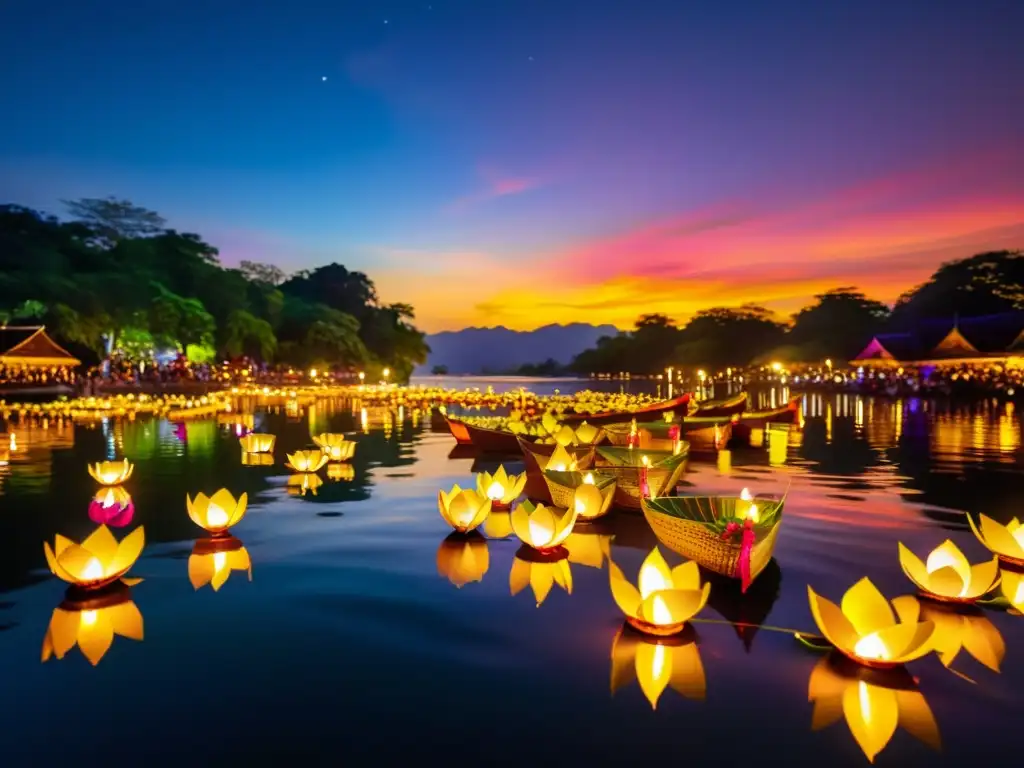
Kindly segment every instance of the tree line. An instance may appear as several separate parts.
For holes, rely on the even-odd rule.
[[[367,369],[371,375],[390,367],[392,380],[404,380],[429,352],[422,333],[413,324],[413,308],[407,304],[381,302],[369,276],[336,263],[287,275],[277,266],[243,261],[237,269],[221,265],[217,249],[196,234],[170,230],[160,214],[124,200],[109,198],[65,202],[71,217],[67,221],[18,205],[0,205],[0,324],[46,323],[48,332],[84,360],[97,361],[113,354],[136,359],[154,349],[176,349],[199,363],[245,356],[258,361],[300,367]]]
[[[816,295],[812,303],[785,320],[762,306],[749,304],[738,307],[715,307],[699,311],[682,327],[663,313],[640,316],[633,329],[599,339],[596,346],[577,355],[569,368],[578,374],[628,372],[638,374],[661,373],[667,366],[691,366],[711,370],[779,362],[818,362],[828,359],[845,362],[853,358],[880,332],[913,330],[922,320],[948,320],[1024,310],[1024,251],[996,251],[945,263],[926,281],[902,294],[892,308],[869,297],[855,287],[841,287]]]

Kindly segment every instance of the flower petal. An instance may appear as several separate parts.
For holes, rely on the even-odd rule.
[[[844,595],[841,604],[841,611],[849,620],[860,638],[884,628],[894,626],[896,619],[888,601],[868,578],[864,577],[850,588]]]
[[[655,546],[642,563],[639,574],[638,586],[641,595],[644,600],[655,592],[673,588],[673,577],[668,565],[657,546]]]
[[[846,688],[843,695],[843,711],[851,733],[870,762],[884,749],[894,734],[899,721],[899,709],[895,691],[862,681],[857,681]]]
[[[809,602],[812,614],[819,629],[833,646],[851,653],[859,638],[856,630],[850,621],[836,604],[818,595],[808,586]]]
[[[692,641],[679,646],[670,647],[671,669],[671,675],[669,685],[674,690],[688,699],[703,701],[706,695],[706,679],[697,644]]]
[[[898,556],[901,567],[908,578],[920,589],[924,591],[930,591],[929,584],[929,575],[925,564],[910,550],[902,542],[898,542]]]
[[[620,567],[613,562],[609,560],[609,580],[612,596],[619,608],[626,615],[633,618],[639,617],[639,612],[642,599],[640,593],[625,577]]]
[[[637,648],[635,667],[640,686],[645,696],[651,704],[652,709],[656,709],[658,700],[670,681],[672,673],[671,657],[667,646],[641,641]]]
[[[935,628],[934,622],[925,621],[917,624],[901,623],[877,631],[877,637],[885,646],[889,652],[888,660],[899,663],[905,663],[921,657],[933,650],[932,638]]]
[[[682,563],[671,570],[671,578],[672,588],[680,590],[697,590],[701,589],[700,580],[700,573],[698,564],[693,560]]]
[[[643,600],[640,606],[640,616],[647,623],[658,625],[669,625],[687,621],[697,614],[704,606],[710,591],[710,583],[706,583],[703,590],[664,590],[653,593]]]
[[[121,541],[117,548],[116,554],[109,566],[110,575],[123,573],[129,570],[140,556],[145,544],[144,528],[140,525]]]
[[[982,596],[998,586],[1000,573],[1000,565],[998,557],[993,557],[990,561],[982,562],[971,566],[969,587],[964,597],[971,598],[977,598]]]
[[[530,584],[530,579],[531,563],[516,556],[513,561],[509,579],[511,595],[515,596],[527,586]]]
[[[82,542],[81,547],[89,552],[99,560],[104,567],[105,571],[109,571],[110,564],[117,555],[118,547],[118,542],[106,525],[100,525],[93,533]]]
[[[970,564],[961,551],[951,540],[947,539],[928,555],[926,568],[930,574],[944,567],[951,567],[960,577],[962,584],[970,584]]]
[[[1005,656],[1006,648],[1004,639],[999,631],[988,618],[983,616],[964,616],[961,640],[964,649],[979,662],[999,674],[1001,664]]]
[[[1007,528],[983,514],[980,517],[982,541],[992,552],[1017,559],[1024,559],[1024,550]]]

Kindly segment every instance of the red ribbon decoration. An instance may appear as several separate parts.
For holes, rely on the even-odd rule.
[[[645,465],[640,468],[640,473],[639,477],[641,496],[644,498],[650,498],[650,492],[648,480],[648,467]]]
[[[741,591],[745,594],[751,582],[750,565],[750,560],[755,539],[752,520],[747,519],[742,525],[734,521],[727,524],[725,529],[721,536],[722,539],[728,539],[739,533],[742,534],[741,546],[738,563],[741,581]]]
[[[680,425],[675,424],[670,427],[668,434],[669,438],[674,441],[680,439]]]

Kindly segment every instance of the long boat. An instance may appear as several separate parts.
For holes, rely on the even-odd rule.
[[[548,461],[558,446],[554,443],[537,443],[518,437],[518,443],[522,453],[527,479],[523,493],[530,499],[552,504],[550,490],[544,476]],[[595,446],[591,445],[565,447],[564,450],[576,461],[576,470],[585,471],[591,467],[595,458]]]
[[[655,450],[672,451],[677,440],[682,440],[690,444],[690,454],[701,454],[715,452],[728,444],[733,435],[733,422],[727,418],[717,417],[688,418],[680,424],[654,423],[638,426],[637,433],[637,448],[644,450]],[[607,439],[612,445],[626,447],[631,427],[628,423],[605,428]],[[679,431],[678,439],[671,436],[673,428]]]
[[[520,450],[517,434],[509,431],[478,426],[468,422],[461,422],[468,433],[472,445],[483,453],[519,455]]]
[[[698,404],[697,409],[690,415],[693,417],[709,417],[714,416],[719,417],[724,416],[728,417],[743,412],[746,408],[748,400],[748,393],[744,391],[732,397],[718,400],[711,400]]]
[[[639,423],[661,419],[665,412],[678,410],[684,413],[690,402],[691,393],[684,393],[678,397],[656,403],[631,411],[612,411],[594,414],[578,413],[567,413],[559,415],[559,420],[564,423],[575,424],[585,421],[593,425],[599,425],[628,422],[635,418]]]
[[[472,445],[473,442],[465,422],[445,415],[444,418],[450,432],[459,445]]]
[[[745,412],[739,415],[739,418],[734,420],[733,429],[733,435],[738,441],[749,442],[752,430],[759,429],[764,430],[768,424],[777,423],[793,423],[797,421],[802,401],[802,395],[796,395],[790,399],[786,405],[779,408],[756,412]]]

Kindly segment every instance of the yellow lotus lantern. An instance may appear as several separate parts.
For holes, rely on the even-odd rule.
[[[636,632],[623,625],[618,631],[611,647],[611,694],[637,680],[644,695],[654,710],[665,688],[670,687],[684,697],[693,700],[704,701],[706,694],[706,679],[697,644],[693,639],[682,636],[653,638]]]
[[[327,470],[327,479],[334,481],[342,481],[351,482],[355,477],[354,467],[350,464],[344,463],[333,463],[328,465]]]
[[[902,543],[898,544],[899,560],[905,574],[922,592],[938,600],[947,602],[972,603],[996,587],[999,581],[999,557],[972,566],[957,546],[950,540],[946,540],[931,552],[924,563],[906,547]]]
[[[511,513],[511,522],[513,530],[519,539],[532,548],[545,553],[556,552],[573,530],[577,517],[575,510],[562,510],[547,507],[543,504],[534,505],[528,500],[516,506]]]
[[[699,568],[696,562],[688,561],[671,570],[656,546],[645,559],[640,569],[637,587],[629,582],[617,564],[609,560],[609,574],[612,596],[632,626],[645,633],[656,635],[674,634],[682,630],[686,622],[702,610],[710,593],[710,583],[700,584]]]
[[[316,496],[319,488],[323,485],[323,481],[319,476],[314,473],[300,473],[290,476],[286,481],[288,493],[292,495],[303,496],[309,494]]]
[[[1002,573],[1001,584],[1001,590],[1003,595],[1015,610],[1024,614],[1024,573],[1021,573],[1004,569]]]
[[[557,445],[551,455],[544,469],[548,470],[565,471],[573,471],[576,467],[576,460],[565,449],[562,445]]]
[[[133,601],[128,587],[122,585],[117,591],[95,599],[83,600],[65,600],[54,610],[42,644],[41,660],[45,662],[54,656],[60,660],[77,645],[82,653],[93,666],[97,665],[110,648],[116,635],[139,641],[143,641],[143,621],[141,613]]]
[[[202,493],[197,494],[194,500],[186,495],[187,508],[190,519],[200,527],[215,535],[225,535],[228,529],[239,522],[244,516],[247,505],[247,493],[242,493],[237,499],[226,489],[219,489],[211,498]]]
[[[967,518],[972,530],[981,543],[1005,562],[1019,566],[1024,566],[1024,526],[1017,518],[1013,518],[1008,524],[1003,525],[983,514],[979,515],[980,529],[974,522],[972,516],[968,514]]]
[[[899,726],[937,751],[942,747],[937,723],[925,699],[905,670],[887,672],[884,676],[878,678],[878,672],[861,668],[841,669],[829,655],[819,661],[809,677],[808,700],[814,704],[811,728],[815,731],[826,728],[844,717],[851,733],[865,755],[871,762],[888,744]]]
[[[480,495],[472,489],[463,489],[456,483],[449,492],[439,491],[438,496],[438,508],[443,519],[459,533],[466,533],[476,528],[487,518],[491,510],[491,500]]]
[[[441,542],[437,552],[436,561],[438,573],[459,589],[468,583],[481,581],[489,569],[489,550],[487,540],[475,533],[467,537],[452,534]]]
[[[577,443],[583,445],[593,444],[601,433],[601,429],[589,424],[584,420],[575,431],[575,438]]]
[[[251,433],[240,438],[240,444],[243,452],[248,453],[260,454],[273,452],[276,440],[276,436],[271,434]]]
[[[328,462],[328,457],[320,450],[300,450],[293,454],[286,454],[287,458],[287,466],[296,472],[305,473],[315,473]]]
[[[347,440],[343,434],[331,433],[324,433],[312,438],[314,442],[329,459],[336,462],[347,461],[353,457],[355,451],[356,445],[355,441]]]
[[[492,508],[491,512],[487,517],[482,525],[482,531],[486,537],[496,539],[506,538],[514,534],[511,523],[511,513],[506,511],[497,511]]]
[[[135,466],[126,459],[122,461],[105,461],[92,464],[87,467],[89,474],[100,484],[106,486],[117,486],[128,480],[133,472]]]
[[[866,667],[891,668],[922,657],[932,650],[931,640],[935,627],[931,621],[919,621],[920,609],[918,601],[910,595],[894,599],[891,605],[866,576],[852,586],[843,596],[841,607],[818,595],[808,586],[809,602],[814,619],[825,638],[843,654]]]
[[[251,453],[243,451],[241,455],[241,464],[244,466],[273,466],[275,462],[274,457],[271,453]]]
[[[572,591],[572,576],[568,559],[564,557],[553,561],[545,561],[530,557],[528,551],[515,554],[509,578],[511,596],[516,595],[528,586],[531,588],[538,608],[546,600],[552,588],[556,584],[570,595]]]
[[[943,665],[949,668],[962,649],[983,665],[998,674],[1006,650],[1005,643],[1000,632],[985,615],[981,613],[957,610],[952,606],[943,605],[921,601],[921,618],[936,625],[931,643]]]
[[[145,544],[144,530],[141,525],[119,543],[106,525],[101,525],[80,544],[58,534],[52,549],[48,542],[44,542],[44,552],[49,567],[52,573],[72,585],[84,589],[96,589],[108,585],[124,576],[139,557]]]
[[[614,489],[608,494],[607,499],[593,482],[588,483],[585,476],[583,482],[576,488],[573,498],[573,507],[580,520],[592,520],[604,515],[610,507]],[[592,480],[593,474],[587,473]]]
[[[489,499],[493,508],[508,508],[511,503],[522,494],[527,478],[525,472],[517,475],[507,473],[503,465],[500,465],[493,475],[485,471],[477,474],[477,493],[480,497]]]
[[[252,569],[251,558],[247,550],[239,539],[230,536],[200,539],[196,541],[188,561],[188,577],[195,591],[208,584],[217,592],[225,584],[233,571],[245,571],[248,575],[248,580],[252,582]]]

